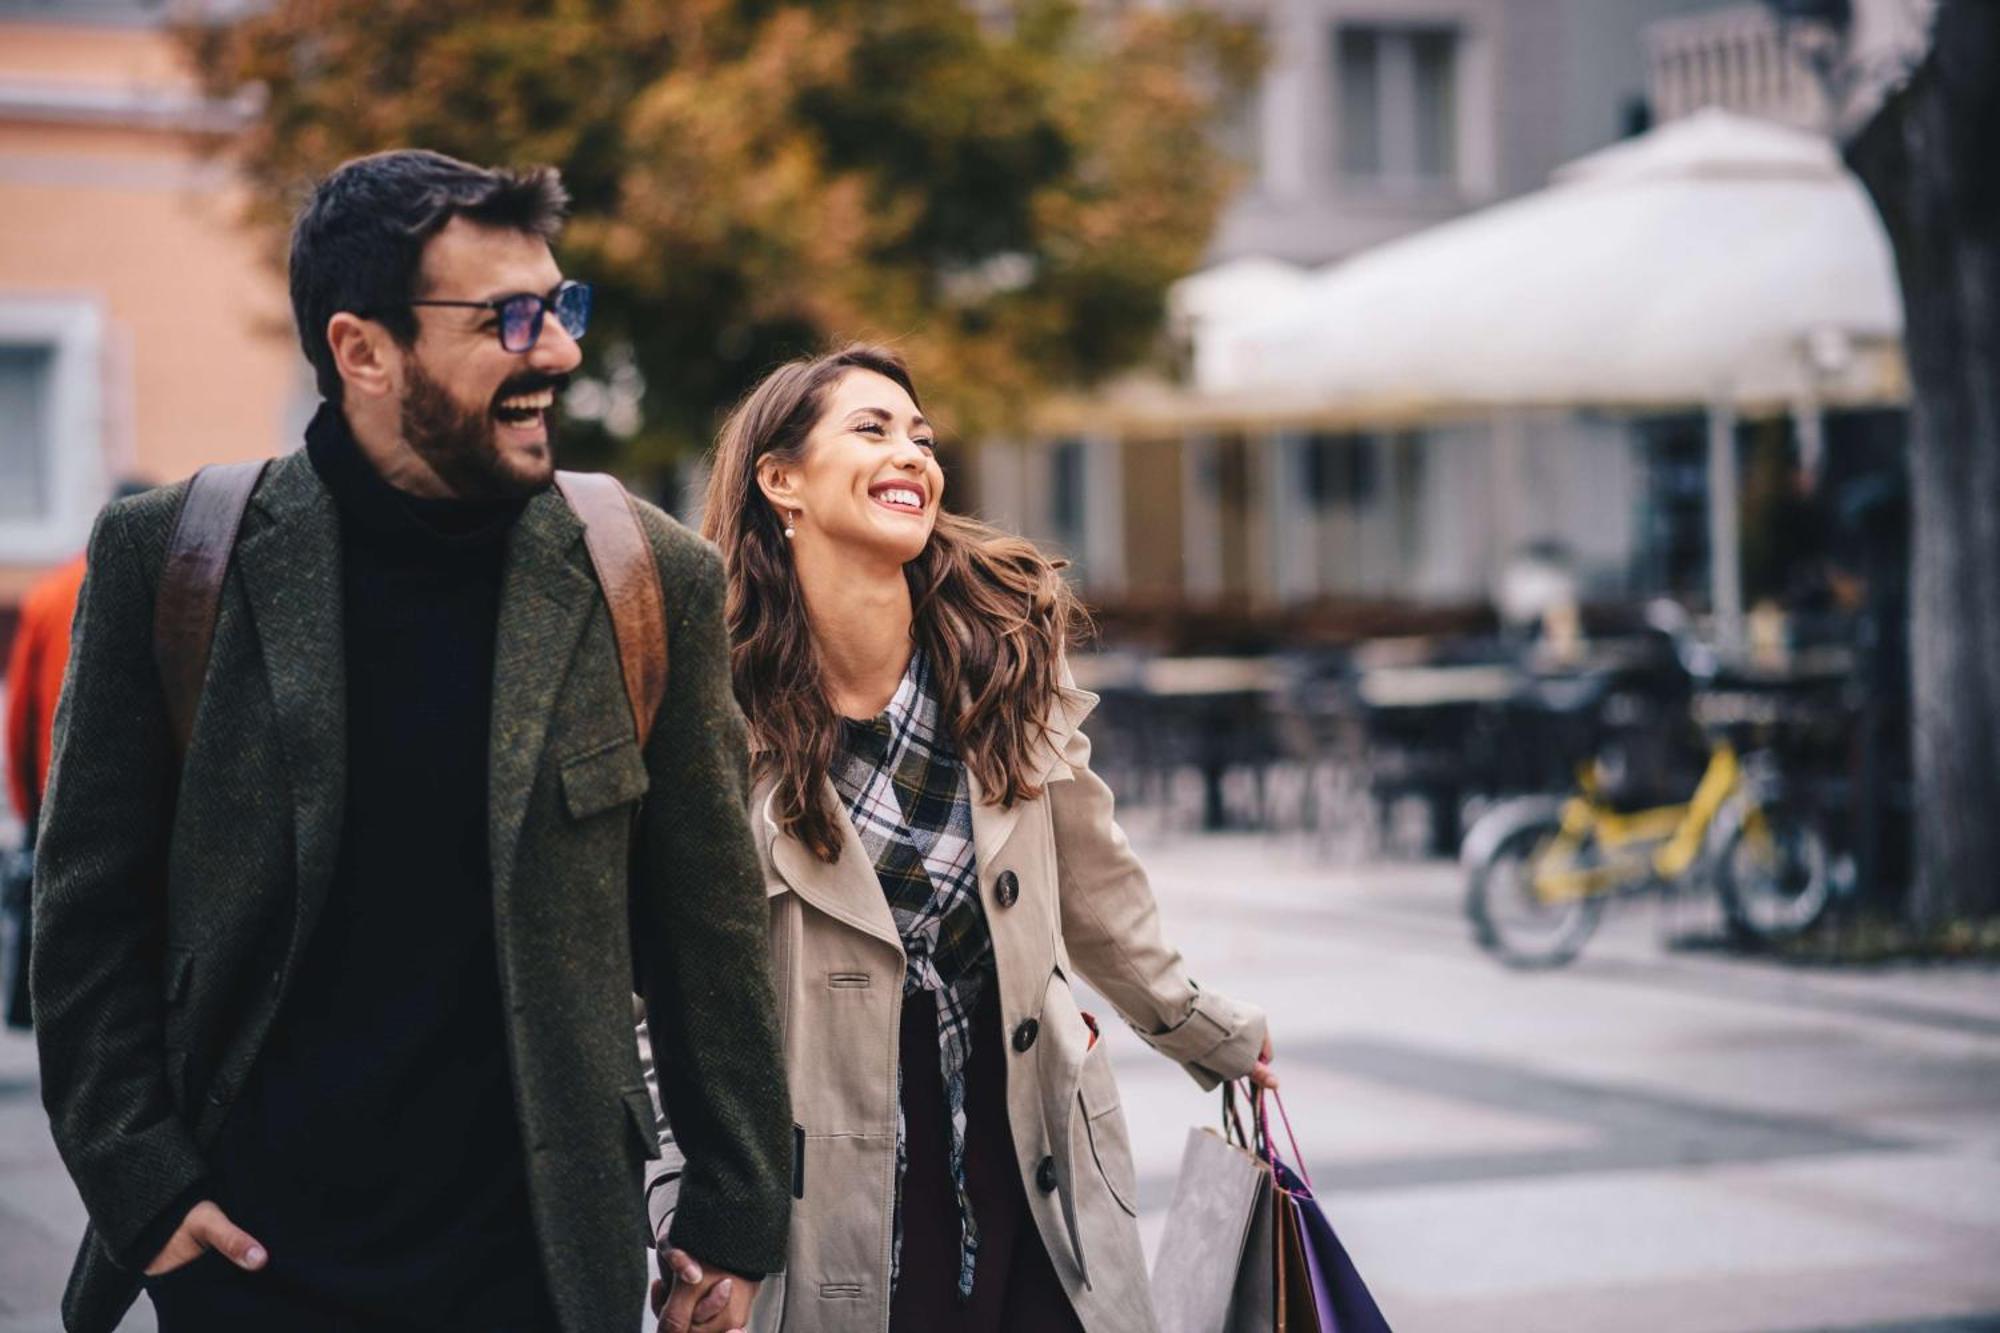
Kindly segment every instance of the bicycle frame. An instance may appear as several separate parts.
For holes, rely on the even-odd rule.
[[[1725,740],[1714,745],[1702,776],[1688,802],[1623,813],[1604,806],[1587,765],[1580,772],[1579,793],[1563,803],[1560,831],[1538,859],[1531,883],[1537,899],[1549,905],[1637,888],[1650,880],[1673,882],[1691,871],[1717,819],[1742,781],[1742,766],[1733,745]],[[1652,855],[1642,861],[1631,854],[1605,865],[1576,869],[1555,869],[1551,866],[1572,866],[1586,842],[1593,841],[1610,854],[1652,847]]]

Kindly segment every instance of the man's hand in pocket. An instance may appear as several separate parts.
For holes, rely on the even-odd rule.
[[[215,1202],[204,1200],[194,1206],[162,1249],[143,1271],[149,1277],[162,1276],[189,1264],[207,1250],[215,1250],[245,1271],[256,1271],[266,1264],[268,1257],[263,1245],[232,1223]]]

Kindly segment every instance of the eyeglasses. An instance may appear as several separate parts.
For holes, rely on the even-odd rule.
[[[551,309],[571,339],[579,339],[586,333],[592,306],[592,287],[587,283],[565,281],[548,296],[524,293],[487,301],[445,300],[414,300],[407,303],[411,307],[429,306],[486,309],[496,312],[498,337],[503,350],[515,354],[527,352],[535,346],[542,331],[545,316]]]

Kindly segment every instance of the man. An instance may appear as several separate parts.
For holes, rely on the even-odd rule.
[[[629,1328],[646,1295],[642,1168],[659,1147],[630,1019],[634,986],[646,996],[665,1104],[685,1158],[673,1235],[704,1275],[675,1298],[705,1332],[742,1326],[758,1279],[783,1264],[791,1136],[766,957],[764,902],[745,815],[746,745],[731,693],[717,556],[654,508],[638,506],[667,602],[669,683],[644,745],[636,741],[613,625],[575,515],[552,485],[552,403],[578,362],[589,292],[564,281],[549,249],[567,201],[554,171],[492,172],[422,151],[350,161],[318,186],[294,226],[290,284],[300,336],[324,400],[303,449],[269,465],[235,541],[184,761],[171,734],[153,653],[154,596],[185,485],[113,506],[93,534],[43,828],[34,981],[44,1092],[58,1145],[92,1219],[64,1306],[71,1330],[111,1330],[143,1280],[166,1332],[227,1329],[596,1332]]]

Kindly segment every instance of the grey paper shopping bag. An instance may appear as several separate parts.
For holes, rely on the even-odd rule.
[[[1269,1167],[1208,1128],[1191,1129],[1166,1224],[1153,1266],[1152,1290],[1161,1333],[1270,1333],[1275,1327],[1273,1188]]]
[[[1286,1333],[1280,1301],[1284,1290],[1279,1272],[1278,1196],[1266,1167],[1257,1164],[1266,1173],[1253,1208],[1252,1221],[1243,1249],[1224,1329],[1226,1333]]]

